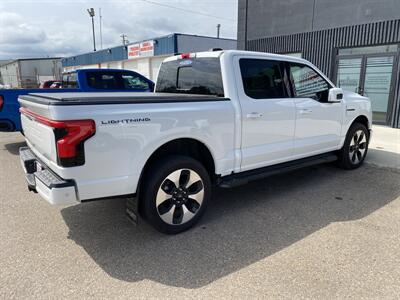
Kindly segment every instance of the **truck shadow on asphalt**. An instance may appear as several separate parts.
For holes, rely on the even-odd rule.
[[[273,177],[230,190],[218,190],[204,217],[195,228],[175,236],[162,235],[141,220],[138,226],[133,226],[124,216],[125,202],[121,200],[94,202],[63,209],[61,213],[69,229],[69,237],[84,249],[102,269],[114,278],[130,282],[145,280],[155,281],[166,285],[187,288],[196,288],[201,287],[259,261],[303,239],[333,222],[358,220],[370,214],[398,197],[400,193],[399,181],[400,175],[383,169],[367,166],[354,171],[344,171],[329,165],[309,168],[292,173]]]
[[[18,142],[6,144],[4,144],[4,150],[6,150],[13,155],[19,155],[19,148],[21,147],[25,147],[27,146],[25,142],[24,141],[22,142]]]

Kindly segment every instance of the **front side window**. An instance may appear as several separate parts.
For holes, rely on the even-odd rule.
[[[250,97],[256,99],[262,99],[285,98],[287,97],[287,93],[283,79],[281,65],[279,61],[258,59],[241,59],[239,61],[242,79],[245,94]]]
[[[143,79],[137,76],[132,75],[128,74],[123,74],[122,77],[123,88],[127,90],[144,90],[149,89],[149,83],[147,82]]]
[[[290,74],[292,79],[293,85],[294,93],[296,97],[305,98],[311,98],[318,101],[325,102],[327,101],[330,87],[326,80],[315,71],[311,68],[305,65],[293,63],[290,63]]]

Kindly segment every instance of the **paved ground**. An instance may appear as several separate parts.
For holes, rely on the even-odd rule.
[[[372,138],[367,162],[379,166],[395,169],[400,169],[400,129],[396,129],[390,128],[383,126],[374,126],[373,131],[373,136]]]
[[[124,218],[124,202],[119,200],[106,201],[64,208],[50,206],[37,195],[27,191],[17,154],[17,148],[23,144],[20,134],[0,134],[0,299],[20,298],[50,299],[65,298],[212,298],[222,297],[309,298],[327,299],[338,298],[400,298],[400,170],[379,168],[370,163],[355,171],[342,171],[330,165],[310,168],[290,174],[275,177],[230,190],[219,190],[207,213],[198,226],[192,230],[176,236],[161,235],[142,222],[137,228]]]

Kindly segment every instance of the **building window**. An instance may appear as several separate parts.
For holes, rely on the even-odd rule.
[[[398,45],[396,44],[392,44],[390,45],[371,46],[367,47],[347,48],[343,48],[338,50],[338,54],[341,55],[356,55],[375,54],[380,53],[378,54],[398,52]]]

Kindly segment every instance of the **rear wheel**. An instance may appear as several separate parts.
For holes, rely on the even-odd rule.
[[[154,164],[146,173],[145,180],[143,189],[140,195],[144,215],[151,225],[163,233],[174,234],[181,232],[190,228],[199,220],[204,212],[211,195],[211,183],[210,178],[205,168],[197,161],[189,157],[181,156],[169,156]]]
[[[368,150],[369,138],[369,132],[367,128],[362,124],[358,123],[354,123],[350,128],[348,132],[343,146],[339,153],[338,165],[345,169],[354,169],[359,167],[363,162],[366,156]]]

